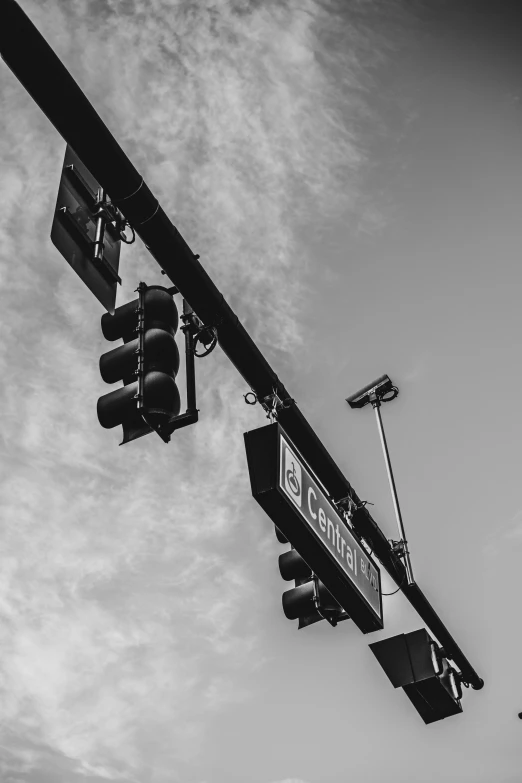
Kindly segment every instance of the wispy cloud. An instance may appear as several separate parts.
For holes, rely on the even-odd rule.
[[[273,783],[306,783],[305,781],[300,778],[286,778],[286,779],[275,782]]]
[[[0,68],[0,95],[4,109],[0,121],[0,257],[2,452],[0,583],[1,685],[0,716],[5,726],[3,765],[12,780],[37,780],[108,779],[173,781],[176,761],[191,758],[204,728],[205,716],[247,696],[234,673],[254,667],[262,655],[244,606],[255,597],[248,566],[263,550],[260,533],[252,532],[252,551],[238,558],[231,534],[250,512],[241,432],[265,421],[242,403],[243,384],[218,351],[198,366],[201,423],[176,435],[168,449],[152,436],[118,449],[116,432],[101,432],[95,416],[96,397],[105,392],[97,371],[98,355],[108,349],[99,332],[99,307],[48,241],[64,146],[14,78]],[[70,68],[254,337],[272,357],[300,345],[300,311],[306,298],[300,275],[308,260],[298,230],[314,214],[328,219],[356,203],[356,173],[365,161],[356,130],[361,108],[361,51],[370,49],[346,16],[341,20],[353,46],[349,57],[338,47],[343,69],[343,114],[339,108],[331,36],[340,19],[314,0],[235,1],[133,0],[28,0],[22,4]],[[162,282],[144,248],[136,247],[123,255],[123,301],[131,298],[137,281]]]

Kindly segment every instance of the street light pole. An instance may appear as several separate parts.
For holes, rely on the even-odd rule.
[[[399,533],[399,542],[396,543],[396,552],[403,557],[406,571],[407,582],[408,586],[414,584],[414,580],[406,536],[393,473],[385,434],[380,411],[381,401],[378,395],[374,392],[370,397],[370,401],[375,412],[377,424],[381,441],[387,472]]]

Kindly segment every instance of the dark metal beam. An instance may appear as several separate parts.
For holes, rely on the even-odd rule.
[[[274,392],[283,400],[290,400],[290,395],[179,232],[169,219],[140,175],[67,70],[15,0],[2,0],[0,8],[0,55],[57,130],[111,197],[162,268],[205,325],[217,326],[219,345],[260,400]],[[446,655],[460,668],[466,681],[475,689],[483,688],[483,682],[417,585],[407,585],[404,568],[376,523],[363,507],[354,516],[354,528],[369,543],[376,555],[445,650]],[[332,495],[337,500],[349,494],[359,507],[363,504],[293,400],[279,415],[280,422]]]

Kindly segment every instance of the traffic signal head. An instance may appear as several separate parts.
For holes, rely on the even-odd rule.
[[[166,442],[170,439],[169,422],[180,413],[181,401],[175,378],[179,369],[180,359],[175,337],[179,322],[177,309],[171,293],[163,287],[139,284],[139,298],[116,309],[114,315],[105,314],[102,318],[102,332],[107,340],[123,339],[123,345],[104,354],[99,361],[102,379],[108,383],[123,381],[123,387],[101,397],[97,407],[100,424],[107,429],[122,424],[124,433],[123,444],[155,430]]]
[[[444,656],[442,650],[424,628],[407,634],[402,634],[369,645],[371,649],[395,688],[402,687],[404,691],[424,721],[428,724],[462,712],[461,702],[462,694],[460,673],[454,669]]]
[[[291,620],[299,620],[298,629],[302,628],[324,619],[334,626],[341,620],[349,617],[320,580],[313,574],[310,568],[296,550],[293,548],[279,556],[279,567],[282,578],[288,581],[295,580],[295,587],[283,593],[282,598],[283,611],[286,617]]]

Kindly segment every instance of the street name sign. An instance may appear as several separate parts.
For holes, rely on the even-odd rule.
[[[97,223],[97,202],[100,186],[69,145],[67,146],[51,233],[51,240],[62,255],[108,312],[113,314],[115,306],[117,283],[121,282],[118,273],[121,239],[111,223],[105,221],[103,233],[99,236],[103,245],[103,251],[98,259],[95,246]]]
[[[383,629],[383,621],[380,572],[378,567],[340,514],[303,457],[277,422],[244,434],[245,444],[253,496],[280,530],[363,633]]]

